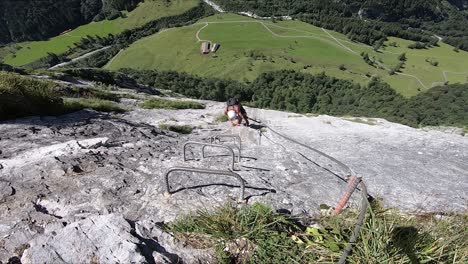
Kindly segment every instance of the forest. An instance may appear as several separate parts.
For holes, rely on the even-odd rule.
[[[137,82],[160,89],[166,89],[193,98],[220,101],[224,101],[231,97],[235,97],[256,107],[302,113],[314,113],[341,116],[348,115],[380,118],[414,127],[423,126],[438,126],[442,125],[464,127],[468,127],[468,84],[454,84],[433,88],[414,97],[406,98],[397,93],[387,84],[376,78],[372,79],[366,86],[328,76],[324,73],[313,75],[286,70],[266,73],[261,75],[251,83],[246,84],[231,80],[204,78],[174,71],[140,71],[132,69],[122,69],[121,72]],[[71,70],[66,73],[95,81],[103,70],[98,71],[89,69],[85,71]]]
[[[273,16],[288,15],[308,23],[343,33],[353,40],[372,45],[377,41],[388,36],[392,36],[427,43],[432,41],[434,34],[443,37],[445,42],[463,50],[468,50],[468,14],[465,9],[468,5],[465,0],[415,0],[411,1],[403,0],[391,0],[387,1],[375,0],[348,0],[338,1],[316,0],[216,0],[222,7],[230,11],[252,11],[261,16]]]
[[[132,10],[142,0],[62,0],[58,1],[54,0],[24,0],[20,1],[12,0],[2,0],[0,3],[0,44],[5,44],[11,42],[16,42],[38,40],[43,40],[53,36],[57,35],[66,30],[75,28],[81,25],[94,21],[117,18],[120,14],[119,10]]]

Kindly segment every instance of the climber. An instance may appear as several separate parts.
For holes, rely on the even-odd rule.
[[[226,108],[224,112],[228,117],[228,118],[231,122],[232,126],[236,126],[241,125],[243,119],[244,121],[245,119],[245,126],[249,126],[249,122],[248,117],[246,111],[242,105],[240,103],[238,99],[234,98],[230,98],[227,102],[227,104]],[[234,121],[237,120],[237,123]]]

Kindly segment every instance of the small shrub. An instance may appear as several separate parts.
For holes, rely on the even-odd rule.
[[[172,100],[157,98],[152,98],[144,101],[140,106],[141,107],[145,109],[168,109],[172,110],[187,109],[204,109],[205,105],[197,102],[191,101],[180,101]]]
[[[159,127],[164,130],[167,130],[181,134],[191,134],[193,130],[193,129],[191,126],[187,125],[176,125],[164,124],[160,124]]]
[[[399,55],[398,58],[399,61],[403,62],[407,60],[406,53],[403,53]]]
[[[425,61],[432,65],[432,66],[437,67],[439,64],[439,62],[432,59],[429,59],[427,57]]]
[[[408,48],[413,49],[425,49],[427,48],[427,44],[420,42],[417,42],[413,43],[409,45],[408,44]]]
[[[220,123],[227,122],[229,120],[227,116],[228,115],[222,114],[220,115],[215,118],[215,122]]]
[[[403,67],[404,69],[404,63],[405,62],[401,61],[394,67],[394,70],[393,68],[394,73],[396,72],[400,72]]]
[[[339,68],[341,71],[345,71],[346,69],[345,65],[343,64],[342,63],[339,67]]]
[[[78,99],[66,99],[65,102],[65,107],[69,112],[72,111],[77,111],[86,108],[92,109],[97,111],[106,112],[116,112],[121,113],[127,111],[114,102],[106,100],[103,100],[95,98],[82,98]]]
[[[118,102],[122,96],[118,94],[107,92],[107,91],[94,88],[76,87],[64,87],[58,89],[58,94],[63,97],[76,98],[92,98],[111,101]]]

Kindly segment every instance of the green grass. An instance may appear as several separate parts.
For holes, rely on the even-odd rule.
[[[189,215],[184,216],[167,225],[167,229],[179,239],[196,248],[214,248],[219,263],[336,263],[345,247],[356,222],[357,212],[349,210],[336,217],[321,217],[318,227],[306,227],[289,215],[282,215],[259,203],[248,206],[239,206],[227,205],[211,210],[201,210]],[[468,215],[451,215],[440,221],[430,215],[419,217],[409,216],[394,210],[386,210],[375,208],[370,210],[361,229],[360,236],[349,257],[347,263],[461,263],[468,258],[468,243],[466,239],[468,232]]]
[[[141,108],[148,109],[167,109],[171,110],[190,109],[204,109],[205,105],[204,104],[192,101],[187,101],[171,100],[159,98],[152,98],[146,100],[141,104],[140,105]]]
[[[219,115],[215,118],[215,122],[217,123],[221,123],[229,121],[229,120],[226,114],[225,115],[224,113]]]
[[[110,34],[117,34],[127,29],[135,28],[153,20],[163,17],[179,14],[197,5],[199,0],[172,0],[168,2],[164,0],[146,0],[138,6],[135,10],[125,13],[126,17],[108,21],[108,20],[90,23],[79,27],[66,34],[54,37],[46,41],[25,42],[15,45],[21,49],[13,53],[11,47],[8,48],[9,54],[7,55],[3,54],[5,63],[15,66],[25,65],[46,56],[49,53],[61,54],[68,50],[82,39],[88,35],[93,36],[106,36]],[[7,50],[7,47],[1,49]]]
[[[343,118],[343,119],[348,121],[362,124],[370,125],[374,126],[372,125],[377,125],[377,123],[373,120],[366,119],[360,118],[359,118],[345,117],[347,118]]]
[[[222,45],[217,58],[210,56],[201,56],[199,50],[200,46],[195,37],[197,31],[205,25],[202,24],[179,28],[156,35],[134,43],[130,48],[122,52],[107,68],[116,69],[127,67],[143,69],[178,70],[210,77],[230,78],[240,80],[254,80],[260,73],[284,68],[313,73],[333,69],[336,74],[342,75],[338,68],[340,64],[345,64],[347,68],[360,68],[362,74],[367,73],[368,67],[359,57],[354,56],[339,48],[332,41],[325,39],[301,39],[277,38],[273,36],[259,23],[241,23],[217,24],[211,24],[200,33],[200,38],[218,42]],[[248,53],[258,51],[266,56],[267,60],[256,60],[249,57]],[[244,20],[248,18],[231,15],[226,15],[229,21],[234,17]],[[217,15],[210,19],[223,18],[225,15]],[[305,71],[304,65],[313,65]],[[364,83],[364,78],[360,77]]]
[[[468,71],[468,52],[455,52],[452,47],[443,43],[436,47],[425,50],[412,50],[407,48],[408,41],[391,37],[381,52],[374,52],[372,47],[350,41],[343,34],[327,31],[347,47],[353,50],[355,55],[345,49],[320,28],[298,21],[281,21],[277,23],[256,20],[232,14],[219,14],[201,20],[198,24],[174,29],[148,37],[135,43],[119,54],[107,68],[114,70],[127,67],[139,69],[175,70],[208,77],[228,78],[246,82],[255,79],[259,74],[273,70],[290,69],[306,73],[319,73],[324,71],[329,75],[339,78],[351,80],[365,85],[369,80],[368,76],[380,76],[400,93],[406,96],[413,96],[425,90],[414,78],[396,75],[390,76],[387,70],[374,68],[366,64],[359,55],[362,52],[368,52],[369,56],[381,61],[391,69],[398,64],[398,55],[406,51],[408,60],[402,72],[407,74],[416,75],[427,87],[431,87],[433,82],[444,82],[442,71],[457,72]],[[200,44],[196,38],[196,33],[202,28],[199,38],[222,44],[216,56],[200,54]],[[449,82],[467,82],[468,74],[448,74]],[[435,67],[424,61],[427,57],[439,61],[439,66]],[[399,47],[389,47],[388,42],[398,41]],[[206,22],[220,22],[203,28]],[[264,23],[276,36],[267,30],[260,22]],[[250,56],[251,53],[260,55],[256,59]],[[340,70],[340,65],[344,65],[346,70]]]
[[[0,120],[4,120],[30,116],[59,115],[76,111],[86,108],[104,112],[122,112],[127,111],[114,102],[108,100],[118,100],[116,95],[96,89],[70,88],[65,89],[59,88],[57,84],[50,81],[39,80],[15,74],[0,72]],[[70,98],[62,99],[63,96],[71,96],[80,98]]]
[[[57,85],[52,82],[33,79],[10,73],[0,72],[0,120],[10,119],[27,116],[38,115],[57,115],[66,112],[63,102],[55,90]]]
[[[61,88],[58,90],[58,94],[62,97],[75,98],[92,98],[111,101],[118,102],[123,97],[125,97],[125,95],[118,94],[110,92],[109,91],[97,88],[75,87],[64,87],[66,88]]]
[[[164,124],[164,123],[159,125],[159,129],[160,128],[164,130],[167,130],[181,134],[191,134],[193,130],[193,129],[191,126],[187,125],[178,125]]]
[[[87,108],[102,112],[113,112],[122,113],[127,110],[123,108],[116,103],[111,101],[94,98],[77,98],[79,99],[71,98],[66,98],[64,102],[65,107],[70,111],[76,111]]]
[[[463,263],[468,257],[468,243],[466,239],[468,235],[468,215],[452,215],[440,220],[431,215],[415,216],[406,215],[395,210],[370,209],[360,233],[360,237],[351,255],[348,259],[349,263],[392,263],[396,264],[411,263]],[[329,217],[322,219],[322,223],[326,228],[330,228],[340,233],[345,234],[349,233],[357,217],[356,212],[348,211],[343,214],[333,218]]]
[[[183,217],[168,225],[168,229],[178,237],[192,246],[200,248],[215,247],[218,263],[293,263],[298,262],[307,263],[315,259],[304,252],[305,247],[296,243],[288,237],[301,229],[288,217],[276,213],[266,206],[256,203],[251,206],[245,207],[235,207],[228,205],[212,211],[202,210],[193,215]]]

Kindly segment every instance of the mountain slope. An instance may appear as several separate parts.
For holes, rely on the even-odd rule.
[[[423,0],[408,1],[404,0],[392,0],[388,1],[376,0],[344,0],[340,1],[312,0],[293,1],[267,0],[260,1],[254,0],[214,0],[228,11],[251,11],[261,16],[284,15],[290,15],[303,21],[354,36],[352,39],[368,44],[372,44],[383,37],[392,36],[418,41],[431,42],[433,33],[444,37],[446,42],[461,49],[468,50],[468,16],[463,10],[468,6],[467,1]],[[372,23],[366,23],[368,19],[373,19]]]
[[[322,156],[295,145],[267,129],[263,129],[262,137],[254,128],[232,127],[227,123],[215,123],[216,116],[222,113],[224,103],[202,101],[207,109],[170,110],[160,109],[142,109],[137,106],[142,100],[127,100],[122,102],[133,109],[126,114],[114,115],[85,111],[55,118],[27,118],[15,123],[1,124],[0,159],[0,200],[0,240],[3,246],[0,251],[0,261],[6,264],[10,257],[17,256],[23,263],[73,261],[88,263],[96,259],[121,263],[142,262],[142,252],[152,252],[143,256],[157,263],[168,252],[182,258],[187,263],[199,263],[196,251],[188,252],[174,246],[170,235],[151,234],[150,230],[158,229],[159,223],[167,223],[180,216],[202,210],[212,209],[222,204],[233,203],[239,196],[239,184],[234,177],[179,172],[170,175],[169,182],[173,195],[166,195],[165,171],[174,166],[183,166],[227,170],[231,160],[210,148],[207,157],[201,160],[200,148],[192,148],[188,153],[189,161],[184,162],[181,151],[181,143],[192,140],[201,141],[214,135],[222,134],[239,135],[242,140],[242,158],[235,171],[246,181],[245,196],[250,204],[258,202],[302,216],[320,215],[320,204],[335,206],[348,185],[343,178],[344,173],[338,165]],[[266,121],[274,129],[331,155],[353,168],[368,186],[369,194],[382,201],[386,208],[395,207],[414,213],[465,212],[467,207],[464,194],[468,185],[464,174],[467,170],[468,138],[436,131],[415,129],[377,119],[346,119],[327,116],[312,117],[277,111],[247,108],[250,117]],[[181,135],[159,129],[160,124],[189,125],[195,129],[192,135]],[[355,208],[358,196],[356,191],[349,206]],[[381,240],[388,246],[388,240]]]
[[[94,20],[101,20],[107,18],[115,18],[119,16],[119,10],[131,10],[142,0],[131,0],[127,1],[119,0],[60,0],[62,1],[46,0],[36,1],[30,0],[22,1],[2,0],[0,4],[0,43],[16,42],[30,40],[41,40],[58,34],[64,31],[90,22]]]
[[[139,27],[153,20],[163,17],[175,15],[182,13],[197,5],[198,0],[173,0],[169,2],[165,0],[148,0],[138,5],[132,12],[123,12],[125,16],[110,20],[105,20],[96,22],[92,22],[78,27],[67,33],[42,41],[23,42],[15,45],[16,49],[6,53],[4,62],[8,64],[18,66],[27,64],[44,57],[48,55],[48,53],[61,54],[78,44],[81,40],[90,36],[99,38],[108,36],[110,34],[117,34],[127,30]]]
[[[371,76],[379,76],[387,82],[396,90],[406,96],[411,96],[447,81],[466,83],[468,75],[468,53],[463,51],[455,52],[451,46],[443,43],[429,49],[415,50],[406,47],[413,42],[401,39],[391,38],[376,52],[372,47],[353,42],[344,35],[297,21],[279,21],[275,23],[268,21],[253,19],[231,14],[219,14],[199,21],[197,24],[169,30],[138,41],[117,55],[105,68],[116,70],[120,68],[171,70],[191,73],[199,76],[232,79],[245,82],[252,81],[262,73],[274,70],[289,69],[305,73],[319,73],[324,71],[328,74],[339,78],[352,80],[358,83],[367,84]],[[400,63],[398,56],[405,52],[407,59],[399,73],[390,76],[387,69],[379,67],[378,63],[371,66],[360,57],[361,52],[367,53],[386,68],[391,69]],[[202,40],[220,43],[221,47],[214,56],[202,56],[199,50]],[[427,61],[438,61],[438,67],[433,66]],[[396,47],[391,46],[394,42]]]

